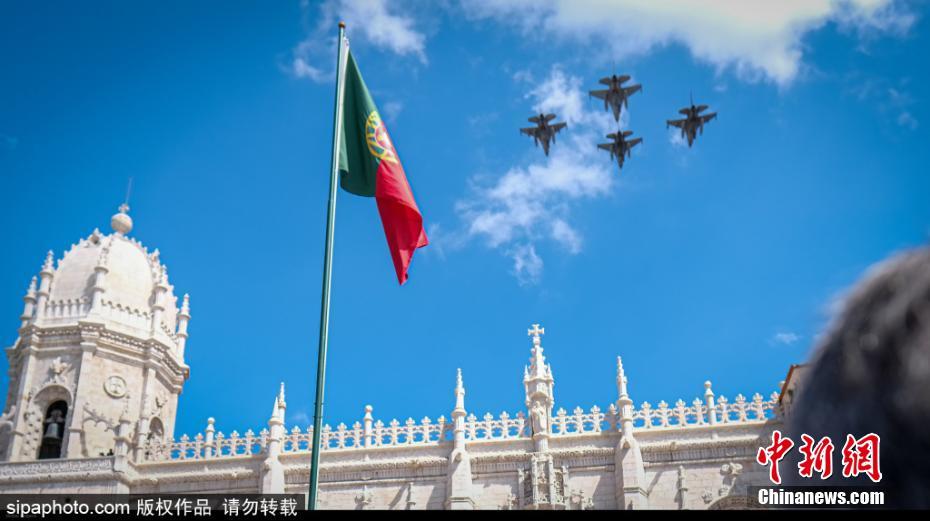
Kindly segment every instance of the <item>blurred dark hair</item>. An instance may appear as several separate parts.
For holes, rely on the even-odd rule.
[[[843,479],[841,454],[847,433],[858,438],[873,431],[881,437],[880,466],[883,476],[878,486],[885,490],[886,506],[902,508],[930,508],[930,248],[924,247],[894,256],[872,268],[844,299],[841,310],[813,355],[811,364],[787,421],[787,433],[799,446],[801,433],[815,437],[830,436],[835,446],[833,478],[827,481],[798,479],[796,470],[788,473],[793,484],[865,485],[872,482],[862,475],[859,480]]]

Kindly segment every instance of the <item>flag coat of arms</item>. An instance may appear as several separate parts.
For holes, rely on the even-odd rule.
[[[343,111],[339,156],[340,185],[344,190],[357,195],[375,198],[399,284],[403,284],[408,278],[407,272],[415,250],[428,244],[422,218],[396,151],[381,117],[350,51],[347,57],[344,76]]]

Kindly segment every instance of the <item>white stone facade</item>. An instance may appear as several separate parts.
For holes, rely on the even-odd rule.
[[[306,493],[309,476],[311,429],[287,428],[283,383],[266,426],[258,431],[220,433],[212,417],[201,435],[173,437],[178,397],[189,374],[184,355],[190,313],[188,296],[182,297],[180,309],[157,250],[151,253],[128,235],[133,224],[125,206],[112,219],[113,234],[94,233],[71,248],[54,266],[51,252],[27,291],[18,340],[6,350],[11,379],[0,423],[0,492],[227,493]],[[353,425],[326,426],[322,435],[320,507],[344,509],[696,509],[746,506],[746,486],[767,483],[767,471],[754,462],[755,453],[782,422],[778,393],[728,399],[713,393],[711,383],[705,382],[703,396],[690,402],[634,405],[621,360],[617,359],[617,401],[602,408],[564,410],[554,405],[554,372],[543,356],[543,329],[533,324],[530,362],[524,371],[526,410],[478,417],[468,411],[461,371],[450,396],[451,412],[436,419],[376,421],[370,405]]]

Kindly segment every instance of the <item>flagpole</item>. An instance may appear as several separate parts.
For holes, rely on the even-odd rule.
[[[321,444],[326,358],[328,343],[330,300],[331,274],[333,250],[339,159],[344,82],[345,24],[340,21],[337,56],[336,88],[330,178],[322,291],[322,297],[316,383],[316,398],[314,408],[314,421],[312,438],[308,509],[315,510],[317,506]]]

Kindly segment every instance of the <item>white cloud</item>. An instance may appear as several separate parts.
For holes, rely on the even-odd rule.
[[[613,118],[599,106],[590,110],[579,78],[567,75],[556,66],[547,78],[526,96],[533,101],[534,112],[554,112],[568,124],[550,150],[550,156],[544,157],[540,148],[535,151],[537,160],[527,166],[513,166],[489,185],[482,185],[479,180],[473,179],[474,188],[469,197],[458,202],[456,208],[465,225],[468,236],[483,239],[489,247],[498,249],[513,260],[515,277],[523,284],[537,283],[543,271],[543,262],[535,245],[541,240],[550,240],[571,254],[581,253],[583,236],[570,222],[572,206],[582,200],[606,196],[612,189],[615,177],[614,164],[592,144],[603,137],[604,129],[617,128]]]
[[[842,29],[852,29],[862,37],[880,33],[899,34],[908,30],[914,21],[914,16],[900,8],[893,0],[706,0],[699,2],[687,0],[461,0],[466,14],[473,19],[493,19],[505,24],[515,25],[530,37],[537,34],[547,38],[558,37],[584,42],[594,41],[608,45],[615,59],[648,52],[656,47],[673,43],[684,44],[696,58],[720,69],[732,68],[744,79],[768,79],[780,85],[787,85],[795,79],[802,67],[803,39],[806,33],[833,21]]]
[[[509,252],[513,259],[514,263],[513,273],[517,278],[521,285],[532,284],[538,283],[542,273],[543,267],[543,261],[537,254],[535,248],[532,244],[523,244],[514,248]]]
[[[802,338],[794,332],[786,331],[781,331],[776,333],[775,333],[771,339],[771,342],[784,345],[791,345],[795,343]]]
[[[571,254],[576,254],[581,252],[582,239],[579,233],[575,230],[566,222],[560,218],[554,218],[551,224],[552,228],[551,232],[552,238],[563,245]]]
[[[899,114],[896,121],[899,125],[907,128],[911,130],[916,130],[919,125],[915,117],[908,111],[904,111]]]
[[[668,128],[668,140],[671,145],[676,148],[684,148],[688,146],[686,138],[682,134],[681,129],[674,127]]]
[[[338,21],[344,21],[347,26],[347,32],[351,42],[362,41],[382,50],[402,56],[412,55],[426,65],[425,35],[416,30],[414,19],[408,15],[395,12],[396,3],[389,8],[387,0],[326,0],[319,6],[315,16],[317,22],[310,34],[295,47],[289,69],[296,76],[319,82],[329,81],[333,78],[332,65],[334,61],[336,39],[333,35]],[[302,7],[306,13],[311,9],[308,2],[303,2]]]
[[[387,101],[383,106],[383,111],[385,118],[389,123],[393,123],[403,110],[404,106],[402,102],[396,101]]]
[[[894,81],[887,78],[877,77],[870,77],[864,78],[857,74],[851,74],[845,79],[850,86],[847,90],[851,93],[861,102],[866,104],[885,120],[894,122],[900,127],[910,130],[915,130],[919,127],[919,123],[912,110],[916,101],[909,91],[911,82],[910,77],[904,77]]]
[[[289,421],[289,423],[306,426],[311,423],[309,415],[304,411],[297,411]]]

